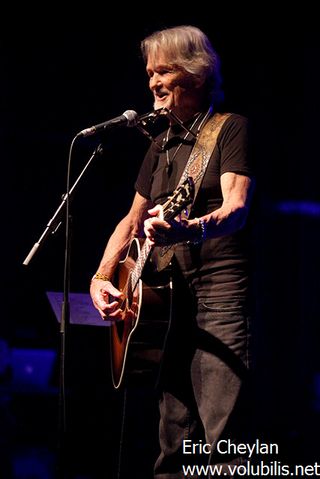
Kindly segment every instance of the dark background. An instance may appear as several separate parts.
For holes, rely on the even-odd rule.
[[[257,189],[254,213],[253,248],[256,296],[255,333],[255,385],[257,438],[280,443],[281,462],[313,464],[319,458],[320,368],[319,341],[319,224],[320,216],[318,123],[320,71],[319,65],[320,47],[314,12],[306,8],[281,15],[270,6],[248,11],[243,7],[224,11],[185,13],[163,12],[163,6],[154,6],[160,11],[141,19],[142,7],[138,5],[111,13],[89,9],[69,18],[63,10],[15,11],[2,18],[1,49],[1,159],[2,251],[0,347],[1,408],[0,416],[1,478],[54,478],[58,437],[58,410],[59,328],[45,293],[63,289],[64,225],[47,240],[26,268],[21,264],[58,206],[65,191],[67,162],[71,142],[76,133],[86,127],[115,117],[132,108],[141,114],[152,110],[152,100],[139,50],[139,41],[155,29],[186,23],[197,25],[207,33],[221,57],[227,110],[247,115],[252,120],[256,155]],[[123,391],[115,392],[111,386],[107,330],[101,327],[72,326],[67,337],[67,390],[68,454],[72,478],[90,479],[116,476],[122,413]],[[104,144],[104,155],[96,159],[80,184],[72,205],[71,291],[87,292],[108,236],[129,207],[134,193],[133,184],[148,142],[137,129],[128,129],[110,131],[106,136],[78,140],[73,149],[72,175],[75,179],[99,142]],[[129,387],[123,450],[125,477],[145,477],[141,471],[149,467],[156,452],[155,440],[157,424],[152,388],[138,379]],[[33,383],[14,381],[17,351],[26,352],[26,367],[31,353],[35,353],[36,368],[46,362],[46,351],[55,351],[56,357],[45,388]]]

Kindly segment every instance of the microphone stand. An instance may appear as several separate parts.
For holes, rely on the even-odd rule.
[[[66,328],[70,321],[69,290],[70,292],[70,254],[71,232],[70,223],[69,204],[79,183],[95,157],[103,153],[103,146],[99,144],[94,151],[71,188],[69,190],[70,157],[68,166],[67,191],[63,196],[61,203],[48,223],[44,231],[37,242],[33,246],[22,264],[27,267],[35,254],[43,244],[46,238],[51,234],[55,234],[62,222],[62,215],[65,214],[66,223],[65,234],[65,259],[64,268],[63,299],[60,326],[60,354],[59,401],[58,405],[59,421],[58,425],[59,443],[59,477],[63,479],[67,477],[65,469],[66,464],[65,460],[66,440],[66,408],[65,385],[65,372]],[[79,135],[79,134],[72,140],[72,146]]]
[[[37,242],[33,246],[23,262],[23,265],[27,266],[30,262],[35,254],[42,245],[47,237],[51,234],[56,233],[62,222],[61,218],[65,208],[67,201],[68,196],[70,201],[71,200],[75,190],[79,182],[86,171],[95,157],[103,153],[103,148],[101,144],[94,150],[92,155],[71,188],[70,189],[69,194],[64,194],[62,197],[62,201],[61,203],[48,223],[44,231]]]

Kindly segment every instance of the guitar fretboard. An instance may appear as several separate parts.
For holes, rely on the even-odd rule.
[[[145,241],[141,250],[139,256],[131,273],[131,290],[134,291],[142,275],[143,270],[152,248],[153,247],[146,242],[148,241]]]

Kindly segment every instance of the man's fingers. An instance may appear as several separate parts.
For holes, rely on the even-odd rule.
[[[151,209],[148,210],[148,213],[152,216],[157,216],[163,219],[163,209],[161,205],[157,205]]]

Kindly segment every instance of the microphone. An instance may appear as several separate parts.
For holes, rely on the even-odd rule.
[[[114,127],[126,126],[131,127],[136,126],[138,119],[138,115],[136,111],[132,110],[127,110],[121,115],[112,119],[96,125],[92,126],[81,131],[76,135],[78,136],[87,137],[108,129]]]

